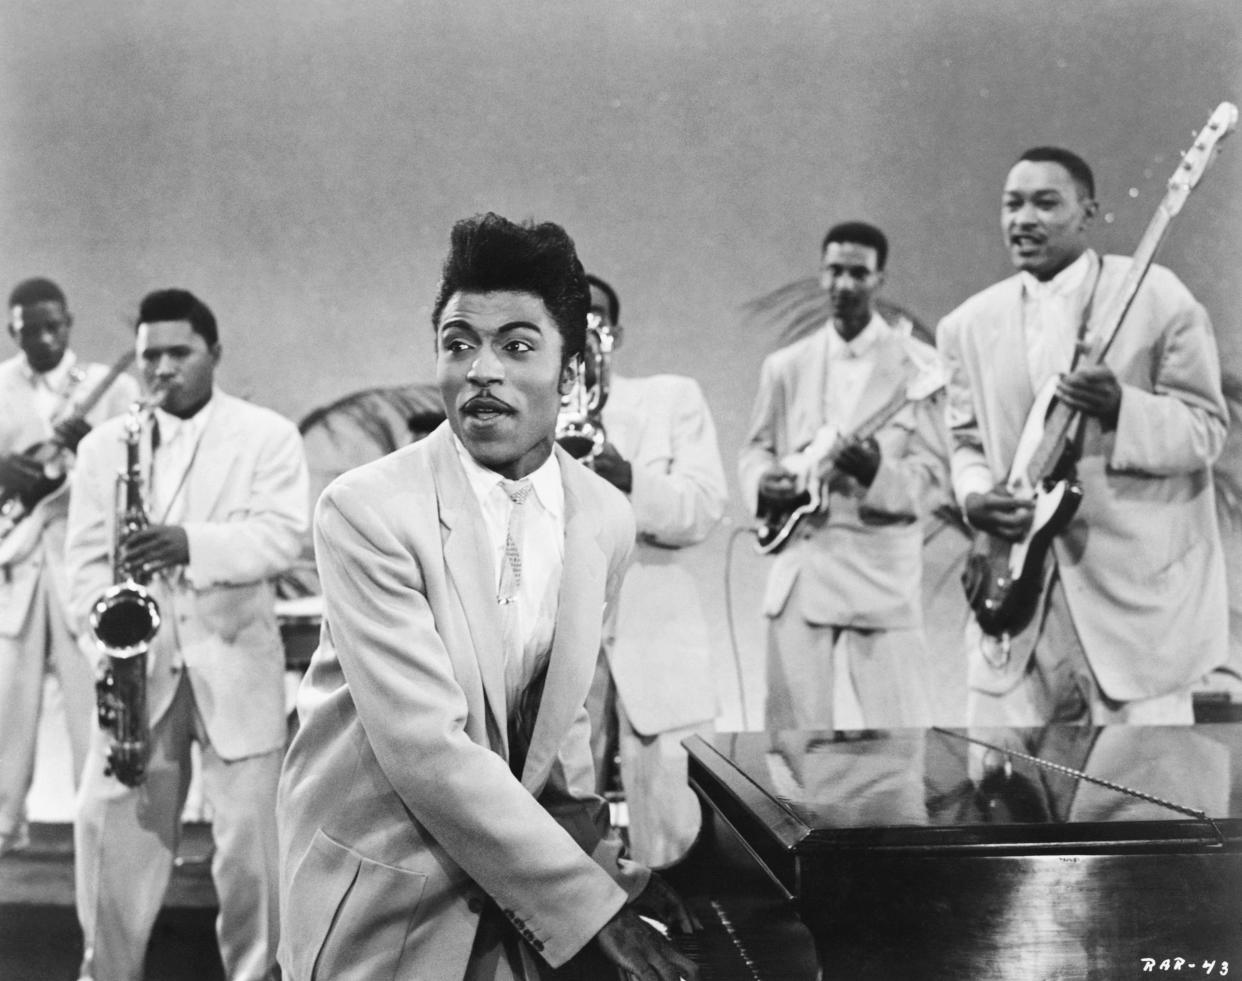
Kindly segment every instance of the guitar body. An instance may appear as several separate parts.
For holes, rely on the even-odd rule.
[[[788,501],[777,502],[761,497],[757,508],[756,539],[756,551],[762,555],[776,554],[781,551],[801,522],[806,516],[820,510],[822,505],[818,482],[812,482],[813,491],[804,491]]]
[[[969,603],[980,626],[986,634],[997,637],[1016,634],[1028,626],[1035,614],[1043,584],[1045,560],[1054,538],[1068,526],[1082,499],[1081,485],[1076,480],[1064,479],[1038,488],[1033,497],[1035,508],[1031,529],[1022,541],[1013,543],[988,535],[979,535],[962,576]]]

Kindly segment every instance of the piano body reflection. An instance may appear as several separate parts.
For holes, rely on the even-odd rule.
[[[690,781],[711,811],[715,846],[746,851],[769,881],[771,917],[779,922],[782,903],[794,911],[809,934],[825,979],[1130,979],[1145,976],[1212,978],[1242,972],[1242,724],[1140,727],[741,733],[689,739]],[[747,978],[807,977],[806,970],[776,967],[745,974]],[[723,894],[711,906],[729,905],[733,872],[716,878]],[[700,869],[713,863],[701,854],[693,857]]]

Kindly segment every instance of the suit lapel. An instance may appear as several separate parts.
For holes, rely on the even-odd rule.
[[[586,476],[575,469],[578,465],[560,456],[565,494],[566,521],[564,562],[558,598],[557,623],[544,690],[521,780],[530,792],[537,794],[544,783],[565,735],[585,701],[597,660],[606,585],[605,557],[599,541],[598,518],[587,505],[582,484]]]
[[[797,451],[805,448],[825,422],[824,413],[828,364],[828,331],[833,329],[829,322],[812,336],[807,350],[808,360],[814,365],[804,390],[799,384],[799,391],[792,400],[791,411],[794,416],[790,430],[791,437],[787,452]],[[797,364],[790,364],[790,376],[796,385],[803,376]]]
[[[880,341],[874,367],[849,422],[849,433],[854,434],[861,424],[891,401],[899,389],[903,390],[914,367],[907,357],[902,337],[896,331],[892,331]]]
[[[183,495],[192,483],[194,491],[186,514],[196,520],[205,520],[214,514],[237,454],[237,447],[244,444],[249,434],[237,427],[230,397],[218,391],[213,397],[214,405],[203,429],[199,446],[190,463],[193,473],[188,475],[182,491]]]
[[[487,706],[495,732],[499,733],[507,757],[507,708],[504,683],[503,632],[493,586],[495,575],[483,517],[459,459],[447,423],[428,438],[433,458],[432,474],[435,481],[440,516],[444,560],[451,587],[462,606],[474,648]]]

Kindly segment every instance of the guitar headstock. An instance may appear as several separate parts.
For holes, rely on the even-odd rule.
[[[1169,181],[1165,205],[1171,215],[1177,214],[1191,191],[1198,183],[1219,152],[1221,141],[1236,128],[1238,117],[1238,108],[1230,102],[1222,102],[1212,114],[1206,126],[1199,132],[1192,147],[1183,154],[1182,161]]]

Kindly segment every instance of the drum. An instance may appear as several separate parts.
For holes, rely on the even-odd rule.
[[[278,599],[275,603],[275,610],[285,652],[286,668],[291,671],[304,672],[308,666],[311,658],[318,645],[323,608],[323,597],[318,595],[288,599]]]

